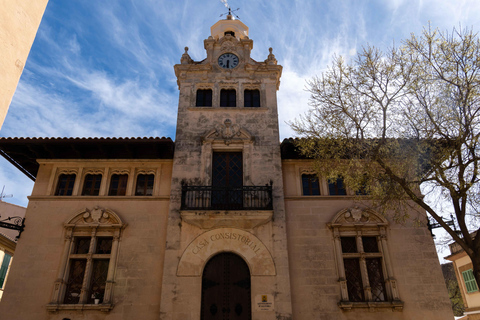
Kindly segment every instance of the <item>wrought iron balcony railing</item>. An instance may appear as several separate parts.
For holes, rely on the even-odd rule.
[[[200,186],[190,186],[184,185],[182,188],[181,210],[273,210],[272,197],[272,185],[260,186],[226,187]]]

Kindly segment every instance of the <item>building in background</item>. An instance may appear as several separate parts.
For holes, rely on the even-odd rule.
[[[473,266],[471,260],[461,246],[455,242],[449,245],[450,252],[451,254],[444,259],[452,261],[462,297],[465,310],[464,312],[465,316],[459,319],[464,320],[480,320],[480,291],[473,274]]]
[[[453,316],[432,238],[427,228],[408,223],[400,225],[372,210],[351,190],[344,188],[340,177],[334,184],[314,174],[312,161],[301,157],[290,139],[279,144],[277,98],[282,70],[270,48],[264,61],[255,61],[250,56],[253,44],[245,24],[229,16],[211,27],[211,35],[204,41],[206,59],[193,62],[186,47],[179,64],[174,66],[180,92],[175,143],[169,138],[0,138],[0,148],[7,159],[35,182],[26,215],[27,226],[17,247],[5,297],[0,306],[0,314],[11,320],[102,319],[185,320],[228,319],[289,320],[334,319],[451,320]]]
[[[2,298],[3,294],[7,281],[7,279],[15,250],[17,242],[17,238],[20,232],[13,230],[4,228],[0,228],[0,301]],[[25,215],[26,208],[19,206],[7,203],[0,200],[0,221],[6,220],[9,217],[15,217],[18,219],[22,219]],[[10,223],[10,219],[6,221]]]
[[[46,7],[49,0],[1,0],[0,21],[0,68],[1,72],[0,83],[0,130],[2,126],[25,64]]]

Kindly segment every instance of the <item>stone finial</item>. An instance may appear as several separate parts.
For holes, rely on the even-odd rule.
[[[272,52],[273,50],[270,46],[269,51],[269,53],[268,57],[265,61],[266,64],[271,65],[276,65],[277,63],[277,61],[274,54]]]
[[[181,64],[192,64],[193,62],[193,61],[189,55],[188,52],[189,48],[187,47],[185,47],[185,51],[182,55],[181,60]]]

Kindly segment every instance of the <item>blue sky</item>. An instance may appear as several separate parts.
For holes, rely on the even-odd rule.
[[[206,57],[202,42],[210,35],[210,27],[227,11],[220,0],[109,0],[95,1],[73,0],[50,0],[42,21],[5,121],[0,133],[1,137],[137,137],[166,136],[174,138],[178,93],[173,65],[179,62],[186,45],[193,60],[201,60]],[[250,29],[249,37],[254,40],[253,59],[265,61],[270,46],[279,62],[284,67],[278,98],[281,139],[294,135],[285,121],[290,120],[307,110],[309,94],[305,91],[305,81],[323,72],[335,54],[350,58],[367,43],[383,49],[408,37],[412,32],[419,34],[428,23],[443,30],[449,30],[460,25],[480,32],[480,0],[410,0],[344,1],[286,0],[266,1],[228,0],[229,6],[240,9],[237,14]],[[5,201],[25,206],[34,183],[2,158],[0,162],[0,187],[5,186],[5,193],[14,195]]]

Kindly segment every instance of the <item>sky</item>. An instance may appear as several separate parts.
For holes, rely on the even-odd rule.
[[[50,0],[44,15],[6,118],[0,133],[1,137],[169,137],[174,139],[178,98],[178,91],[173,65],[178,63],[186,45],[192,59],[199,61],[207,57],[202,43],[210,34],[210,27],[225,16],[219,17],[228,11],[220,0],[109,0],[95,1],[73,0]],[[309,93],[305,91],[306,81],[325,71],[335,55],[351,59],[368,43],[384,50],[394,44],[398,44],[412,33],[420,34],[427,25],[445,31],[460,27],[480,31],[480,1],[476,0],[331,0],[277,0],[273,1],[227,0],[232,9],[240,8],[236,13],[249,28],[249,37],[255,42],[251,57],[258,61],[266,60],[270,46],[283,70],[278,97],[280,132],[281,139],[295,135],[286,122],[308,110]],[[0,162],[0,189],[5,185],[6,202],[26,206],[34,183],[1,157]]]

